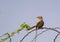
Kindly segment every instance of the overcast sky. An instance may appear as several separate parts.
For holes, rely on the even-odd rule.
[[[13,32],[13,31],[17,30],[21,23],[26,22],[28,23],[26,24],[29,24],[31,26],[35,24],[37,20],[37,18],[35,17],[39,16],[43,16],[43,19],[45,23],[44,26],[47,27],[54,27],[52,28],[56,27],[60,27],[60,0],[0,0],[0,35],[1,35],[8,32],[9,33]],[[54,36],[56,36],[56,33],[52,31],[49,31],[43,34],[37,38],[37,42],[53,42]],[[26,34],[26,30],[24,28],[23,32],[22,30],[20,34],[16,34],[13,38],[12,36],[12,41],[15,42],[19,42],[20,39]],[[28,42],[32,40],[31,37],[32,39],[35,34],[35,32],[31,33],[26,39],[25,38],[23,42]],[[57,42],[59,42],[60,40],[59,41],[60,37],[58,37],[56,41]],[[7,41],[6,40],[6,42],[7,42]]]

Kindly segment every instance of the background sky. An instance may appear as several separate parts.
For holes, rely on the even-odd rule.
[[[43,17],[45,24],[44,26],[47,27],[54,27],[52,28],[56,27],[60,27],[60,0],[0,0],[0,35],[1,35],[8,32],[9,33],[10,33],[17,30],[21,23],[26,22],[28,23],[26,24],[29,24],[31,26],[35,24],[37,20],[37,18],[35,17],[39,16],[43,16]],[[37,42],[53,42],[53,40],[57,33],[53,31],[49,31],[47,32],[46,32],[38,37],[37,40]],[[19,42],[22,37],[28,32],[24,29],[24,30],[19,33],[21,34],[17,34],[12,37],[12,42]],[[25,38],[23,42],[30,42],[35,35],[35,32],[31,33],[28,37]],[[56,41],[57,42],[59,42],[60,41],[60,37],[58,37]],[[40,32],[42,31],[37,31]],[[6,42],[8,42],[7,40]]]

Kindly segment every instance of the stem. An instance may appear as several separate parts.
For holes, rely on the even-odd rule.
[[[35,29],[31,31],[26,34],[20,41],[21,42],[26,38],[24,37],[26,37],[32,32],[36,30],[37,29]]]
[[[57,30],[55,30],[60,28],[51,28],[43,27],[42,29],[52,30],[60,34],[60,32]],[[36,30],[37,29],[35,29],[31,31],[26,34],[20,41],[21,42],[26,38],[24,37],[26,37],[32,32]],[[37,30],[39,30],[38,28]]]
[[[40,32],[42,33],[37,34],[37,36],[33,38],[33,39],[31,42],[35,41],[34,40],[35,39],[41,34],[47,31],[48,30],[52,30],[57,32],[58,33],[55,38],[54,41],[55,42],[60,33],[60,32],[56,30],[54,30],[58,28],[53,28],[55,29],[51,28],[43,28],[47,30]]]
[[[8,37],[10,40],[10,42],[12,42],[11,39],[10,34],[8,33],[6,33],[1,36],[0,37],[5,36],[3,35],[8,35]]]
[[[40,34],[42,34],[47,31],[49,30],[45,30],[35,36],[32,41],[31,39],[31,42],[33,42],[35,38],[36,39]]]
[[[60,34],[57,34],[54,39],[54,42],[55,42],[57,38]]]

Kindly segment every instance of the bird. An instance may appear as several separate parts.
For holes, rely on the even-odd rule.
[[[36,28],[36,35],[35,35],[37,38],[37,29],[42,29],[42,28],[44,24],[43,17],[41,16],[36,17],[38,18],[38,20],[35,26]],[[36,38],[35,37],[35,42],[36,42]],[[34,26],[33,25],[33,27],[34,27]]]
[[[38,20],[36,24],[36,28],[39,29],[41,29],[42,28],[44,24],[43,17],[41,16],[36,17],[38,18]]]
[[[41,16],[37,16],[37,20],[38,18],[36,25],[33,26],[28,29],[29,30],[30,30],[36,27],[36,29],[42,29],[42,28],[44,25],[43,17]]]
[[[30,29],[36,28],[36,31],[38,29],[42,29],[42,28],[44,24],[43,17],[41,16],[37,16],[37,20],[38,19],[36,23],[37,24],[31,27],[27,24],[25,22],[20,25],[20,29],[17,30],[17,32],[18,32],[24,29],[25,27],[27,31],[32,30]]]

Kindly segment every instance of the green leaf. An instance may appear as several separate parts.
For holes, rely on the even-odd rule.
[[[23,29],[18,29],[17,32],[18,33]]]
[[[29,28],[31,27],[27,24],[25,24],[27,30],[31,29]]]
[[[6,37],[0,40],[4,41],[8,39],[8,38],[9,37]]]
[[[20,27],[21,28],[25,28],[25,22],[21,24]]]
[[[18,34],[21,30],[23,30],[24,27],[25,29],[25,23],[26,22],[22,23],[17,31]]]
[[[12,32],[11,35],[12,36],[16,33],[14,32]]]

